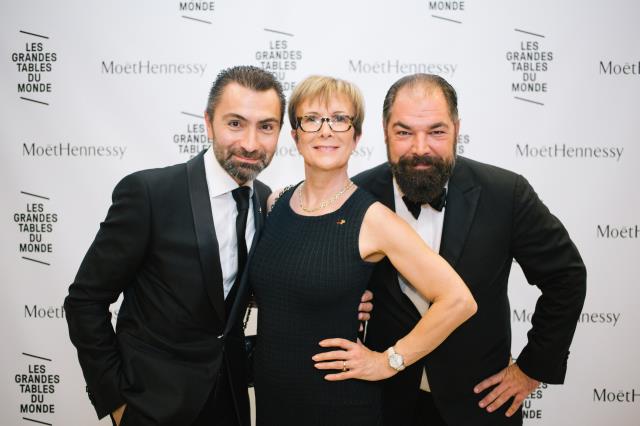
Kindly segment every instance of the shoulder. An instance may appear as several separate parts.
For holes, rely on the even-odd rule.
[[[254,180],[253,185],[253,190],[257,197],[259,203],[263,211],[268,211],[268,198],[271,193],[271,188],[262,182],[258,180]]]
[[[509,215],[519,211],[526,211],[542,204],[535,190],[524,176],[510,170],[464,158],[459,158],[456,164],[456,168],[450,181],[450,187],[454,187],[464,194],[467,190],[480,189],[482,196],[481,205],[490,206],[494,218],[498,218],[498,212],[504,212]]]
[[[272,192],[271,188],[270,187],[259,180],[254,180],[253,184],[254,186],[254,190],[258,191],[259,194],[263,196],[269,196]]]
[[[355,175],[352,179],[358,186],[368,189],[374,182],[382,178],[388,177],[391,178],[391,172],[390,167],[388,161],[379,165]]]
[[[517,178],[518,174],[510,170],[497,166],[481,162],[464,157],[458,157],[456,160],[455,172],[466,172],[471,174],[476,178],[485,181],[491,181],[495,179],[508,180],[514,180]]]
[[[183,163],[161,168],[146,169],[131,173],[122,178],[117,184],[113,192],[114,197],[122,195],[133,195],[138,197],[142,196],[153,199],[158,198],[173,198],[180,194],[187,193],[188,182],[186,164]]]
[[[364,251],[368,254],[373,253],[383,253],[388,256],[392,253],[397,253],[407,249],[405,247],[415,247],[416,244],[424,244],[409,224],[380,202],[375,202],[368,208],[363,221],[361,232],[361,240],[368,249]]]
[[[379,201],[375,201],[372,197],[373,201],[366,211],[363,221],[363,225],[370,231],[382,235],[392,234],[398,225],[403,227],[407,223],[391,210]]]
[[[151,185],[155,183],[160,183],[174,179],[182,175],[186,176],[187,169],[186,168],[186,162],[159,168],[153,168],[136,171],[124,177],[120,182],[146,182]]]
[[[284,187],[283,187],[271,192],[267,200],[267,209],[268,213],[273,207],[273,206],[278,199],[288,191],[290,190],[294,190],[297,185],[289,185]]]
[[[375,200],[368,208],[366,213],[366,217],[373,221],[383,221],[390,218],[394,217],[398,217],[396,214],[380,202]]]
[[[463,188],[466,186],[474,186],[478,185],[482,187],[484,191],[495,192],[503,194],[512,193],[518,184],[526,183],[526,179],[517,173],[504,168],[458,156],[451,180],[449,184]]]

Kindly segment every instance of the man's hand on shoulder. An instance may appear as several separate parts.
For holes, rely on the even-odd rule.
[[[478,394],[492,386],[495,386],[492,391],[483,398],[479,403],[480,408],[486,408],[488,412],[492,412],[496,410],[513,397],[513,402],[507,411],[505,416],[509,417],[513,415],[528,396],[532,392],[540,385],[540,382],[527,376],[518,366],[515,362],[510,365],[496,374],[484,380],[474,387],[474,392]]]

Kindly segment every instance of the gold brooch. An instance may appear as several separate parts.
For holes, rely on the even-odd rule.
[[[338,225],[342,225],[346,223],[346,220],[342,219],[341,219],[336,222]]]

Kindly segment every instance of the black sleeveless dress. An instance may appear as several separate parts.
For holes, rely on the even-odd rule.
[[[249,273],[258,306],[258,327],[255,360],[256,420],[258,426],[309,426],[316,425],[339,426],[380,425],[380,383],[355,380],[332,382],[326,381],[323,376],[333,371],[317,370],[311,357],[317,353],[332,350],[318,346],[320,339],[339,337],[356,341],[359,324],[357,317],[360,298],[367,286],[374,264],[364,261],[360,258],[358,239],[364,215],[375,199],[359,187],[337,211],[325,215],[312,217],[299,215],[292,210],[289,203],[295,187],[285,192],[275,204],[269,215],[262,235],[250,264]]]

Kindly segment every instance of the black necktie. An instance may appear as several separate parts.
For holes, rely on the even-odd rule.
[[[401,197],[408,209],[416,220],[419,217],[421,210],[422,203],[416,202],[410,200],[405,196]],[[442,190],[439,196],[427,203],[433,208],[440,213],[446,204],[446,188]]]
[[[248,212],[249,208],[249,199],[250,187],[242,186],[232,190],[232,195],[236,203],[237,209],[236,225],[237,247],[237,252],[238,268],[234,284],[225,301],[228,314],[231,310],[235,297],[247,260],[247,248],[245,236]]]

